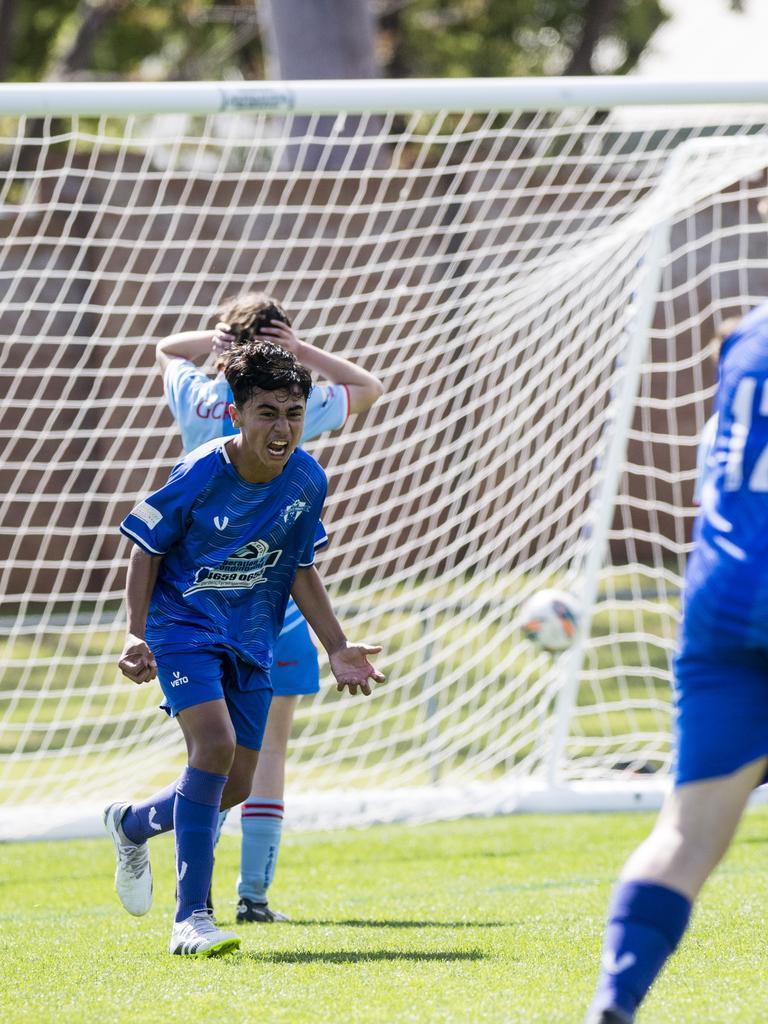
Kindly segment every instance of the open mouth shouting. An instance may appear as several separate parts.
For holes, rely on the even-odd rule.
[[[279,459],[283,459],[288,454],[289,448],[289,442],[286,440],[271,440],[267,446],[267,451],[272,458]]]

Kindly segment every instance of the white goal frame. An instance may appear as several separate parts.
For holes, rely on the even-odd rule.
[[[610,543],[618,493],[627,470],[628,443],[643,443],[634,424],[643,375],[648,373],[648,355],[671,232],[679,222],[683,192],[695,211],[709,188],[726,193],[768,166],[768,81],[669,81],[622,78],[515,79],[290,82],[78,83],[0,85],[0,118],[43,123],[47,132],[58,118],[135,118],[174,113],[204,118],[220,114],[265,115],[278,118],[419,115],[517,112],[539,118],[570,111],[643,111],[648,139],[663,124],[671,137],[679,125],[707,124],[702,133],[668,143],[658,161],[663,167],[623,220],[643,243],[623,256],[628,267],[636,260],[636,281],[630,309],[622,321],[625,341],[617,351],[604,427],[594,457],[599,463],[592,476],[587,510],[573,541],[571,554],[531,569],[544,578],[550,569],[581,596],[583,617],[576,645],[554,664],[537,654],[540,674],[552,676],[549,696],[555,709],[547,725],[537,724],[547,748],[532,777],[502,774],[490,782],[483,774],[441,778],[442,753],[432,731],[440,717],[440,678],[432,658],[435,642],[445,638],[433,616],[445,614],[451,599],[441,593],[427,609],[411,612],[424,621],[421,652],[426,714],[426,781],[355,789],[326,784],[321,791],[306,792],[304,777],[289,792],[289,826],[306,828],[400,820],[420,821],[478,813],[486,814],[525,810],[590,810],[657,807],[669,787],[667,770],[650,773],[630,768],[623,777],[574,779],[564,764],[585,675],[603,672],[597,650],[590,646],[590,627],[600,600],[611,605],[613,597],[601,592],[601,577]],[[72,791],[66,799],[59,794],[54,805],[5,802],[0,788],[0,838],[92,834],[100,827],[88,793]],[[716,318],[735,306],[741,312],[760,297],[748,289],[715,302],[706,316]],[[519,591],[499,597],[498,630],[514,630]],[[402,595],[387,598],[395,610],[422,609],[419,588],[410,604]],[[0,536],[12,538],[23,528],[10,511]],[[339,578],[340,609],[355,612],[355,594],[347,596]],[[25,756],[22,752],[6,772],[13,784]],[[742,134],[730,132],[748,110],[750,127]],[[11,652],[6,665],[23,675],[27,670]],[[612,225],[604,246],[593,232],[594,252],[610,249]],[[133,748],[126,764],[136,771],[142,757]],[[30,692],[17,690],[10,704],[31,701]],[[626,137],[643,134],[630,114]],[[477,607],[477,595],[462,593],[472,615]],[[712,395],[711,383],[700,387],[702,405]],[[14,637],[19,626],[0,613]],[[706,111],[723,130],[711,132]],[[704,359],[696,353],[696,372],[700,378]],[[164,761],[158,752],[152,766],[159,771]],[[353,461],[365,473],[365,454]],[[0,315],[3,305],[3,278],[0,282]],[[661,407],[651,395],[648,409]],[[744,191],[745,206],[755,198]],[[525,576],[519,587],[533,586]],[[637,604],[644,602],[638,583]],[[348,523],[360,521],[354,510]],[[165,455],[157,464],[172,465]]]

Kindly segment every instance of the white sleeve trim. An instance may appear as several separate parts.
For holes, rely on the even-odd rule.
[[[121,524],[119,528],[121,532],[146,552],[152,555],[163,555],[167,552],[157,550],[153,548],[142,538],[137,534],[132,531],[123,524]]]

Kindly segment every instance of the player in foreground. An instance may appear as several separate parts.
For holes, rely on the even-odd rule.
[[[178,424],[186,452],[218,436],[232,436],[238,432],[227,412],[232,398],[224,372],[227,357],[234,347],[251,338],[266,338],[292,354],[303,365],[330,383],[314,385],[308,398],[301,443],[343,426],[349,416],[369,410],[383,393],[383,386],[376,377],[347,360],[299,340],[282,305],[262,292],[248,292],[226,302],[215,330],[188,332],[171,336],[158,344],[157,353],[169,407]],[[286,753],[298,697],[319,692],[320,676],[317,651],[307,625],[293,601],[289,599],[284,627],[279,635],[270,672],[273,696],[251,791],[241,811],[242,841],[236,917],[238,923],[284,921],[286,916],[268,906],[268,890],[274,878],[283,826]],[[193,361],[208,357],[212,351],[217,354],[217,376],[212,379]]]
[[[371,682],[384,679],[367,659],[382,648],[348,643],[313,564],[316,541],[325,535],[319,519],[327,488],[322,468],[297,446],[303,429],[306,400],[311,388],[311,374],[287,352],[269,343],[247,343],[231,355],[225,372],[235,400],[228,412],[241,433],[204,444],[177,464],[166,485],[139,504],[121,524],[121,531],[136,544],[130,559],[126,592],[128,632],[119,664],[124,674],[138,685],[158,676],[170,715],[178,718],[187,745],[188,765],[178,780],[149,799],[132,804],[112,804],[105,810],[105,826],[117,850],[116,890],[125,908],[134,915],[146,914],[152,902],[152,879],[146,842],[153,835],[175,829],[177,877],[177,907],[169,949],[174,954],[208,957],[237,948],[239,937],[217,928],[207,907],[219,810],[239,803],[249,794],[271,699],[269,665],[290,592],[327,651],[338,689],[371,694]]]
[[[717,434],[718,415],[714,412],[707,420],[702,430],[697,449],[696,472],[696,479],[693,500],[695,505],[700,505],[703,485],[707,475],[714,466],[714,451]],[[740,320],[736,317],[731,317],[721,323],[709,344],[711,359],[715,367],[719,366],[720,355],[725,341],[738,327]]]
[[[675,783],[652,832],[625,864],[612,900],[596,994],[586,1018],[587,1024],[625,1024],[634,1020],[636,1010],[686,930],[694,900],[730,844],[751,791],[763,782],[768,764],[768,430],[768,302],[746,316],[723,343],[716,407],[718,422],[713,468],[705,477],[694,548],[688,560],[679,648],[675,661],[677,696],[677,758]]]

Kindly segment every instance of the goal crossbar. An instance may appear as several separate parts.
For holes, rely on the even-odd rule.
[[[226,82],[171,82],[157,83],[111,82],[15,83],[0,85],[0,115],[28,116],[111,115],[162,113],[214,114],[229,111],[306,114],[414,112],[512,110],[535,111],[559,111],[567,108],[768,103],[768,79],[705,80],[646,79],[619,76],[524,78],[359,80]]]

